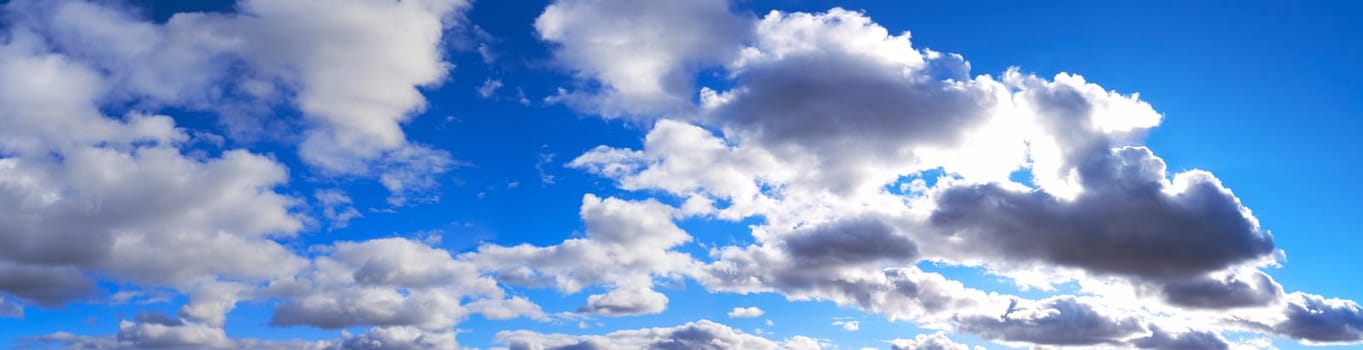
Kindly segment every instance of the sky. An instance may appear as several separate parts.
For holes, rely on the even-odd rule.
[[[893,349],[1293,349],[1363,345],[1363,263],[1351,250],[1363,245],[1354,220],[1361,215],[1363,80],[1363,6],[1347,1],[1112,2],[701,0],[674,1],[258,0],[0,1],[0,324],[0,347],[24,349]]]

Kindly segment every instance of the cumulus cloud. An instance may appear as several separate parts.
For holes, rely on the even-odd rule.
[[[962,244],[942,248],[967,253],[975,246],[991,256],[1024,260],[1041,260],[1054,264],[1077,267],[1097,273],[1115,273],[1147,278],[1175,278],[1207,273],[1270,256],[1274,250],[1272,237],[1229,190],[1209,172],[1190,171],[1168,176],[1164,162],[1145,147],[1111,147],[1111,137],[1101,123],[1103,112],[1101,100],[1117,98],[1102,91],[1085,84],[1083,80],[1059,76],[1055,82],[1029,82],[1019,97],[1048,131],[1050,143],[1060,151],[1059,161],[1040,157],[1033,171],[1043,191],[1020,190],[997,184],[964,185],[947,188],[939,192],[931,223]],[[1048,180],[1044,168],[1056,168],[1062,180]]]
[[[389,238],[357,242],[339,242],[329,248],[329,253],[314,260],[312,268],[297,278],[276,280],[266,288],[265,293],[285,300],[275,306],[270,324],[278,326],[304,325],[328,329],[334,329],[360,326],[415,327],[427,330],[449,329],[464,319],[470,312],[463,299],[504,299],[505,293],[492,278],[481,275],[473,264],[455,259],[447,252],[418,242],[399,238]],[[532,317],[544,317],[539,309],[522,301],[478,305],[479,311],[505,318],[523,314]]]
[[[567,164],[614,181],[622,198],[584,195],[579,213],[586,229],[577,236],[548,246],[481,244],[474,251],[456,255],[422,242],[397,238],[323,244],[301,254],[281,243],[306,229],[300,208],[314,208],[334,229],[361,215],[342,190],[312,191],[313,207],[281,190],[291,175],[274,157],[238,149],[186,150],[203,135],[151,111],[172,108],[215,111],[233,138],[243,138],[246,123],[281,123],[304,131],[279,133],[319,175],[374,177],[389,193],[389,205],[436,200],[439,175],[459,165],[447,152],[408,140],[402,125],[426,106],[422,91],[447,79],[443,39],[469,5],[461,0],[315,2],[241,0],[233,13],[185,13],[156,24],[108,3],[15,1],[4,6],[7,25],[0,47],[0,167],[0,269],[0,316],[23,315],[19,304],[53,307],[99,295],[98,281],[174,290],[189,296],[176,317],[153,313],[120,322],[117,336],[54,334],[26,339],[30,344],[93,348],[204,348],[411,349],[456,347],[454,327],[475,312],[488,319],[549,319],[536,303],[503,290],[503,285],[553,288],[568,295],[595,288],[576,312],[612,317],[665,312],[670,297],[654,288],[659,279],[694,280],[711,292],[778,293],[790,300],[823,301],[1012,345],[1225,349],[1230,344],[1217,332],[1236,329],[1290,337],[1315,345],[1363,342],[1363,309],[1352,301],[1288,292],[1259,268],[1277,261],[1273,236],[1216,176],[1201,170],[1174,172],[1139,139],[1164,118],[1137,95],[1116,93],[1069,73],[1043,79],[1011,68],[999,78],[973,74],[963,56],[914,47],[907,32],[894,34],[858,11],[735,13],[726,1],[555,0],[533,26],[574,81],[549,100],[609,118],[630,117],[653,122],[639,149],[597,146]],[[679,326],[579,335],[500,331],[496,340],[514,349],[682,348],[748,349],[821,348],[820,340],[797,336],[778,342],[705,320]],[[1081,280],[1079,293],[1032,300],[982,291],[917,267],[924,262],[983,268],[999,275],[1058,270],[1055,280]],[[237,302],[267,299],[273,309],[270,325],[334,329],[368,327],[366,332],[318,342],[230,339],[222,327]],[[678,219],[757,220],[744,244],[710,245],[708,260],[680,250],[694,239],[677,224]],[[1088,290],[1101,277],[1161,304],[1142,309]],[[1155,319],[1186,311],[1199,322],[1225,311],[1212,330],[1159,327]],[[894,341],[894,349],[966,349],[939,333]],[[301,120],[267,120],[253,113],[294,108]],[[503,84],[489,77],[476,92],[491,97]],[[759,317],[761,308],[735,308],[728,317]],[[861,323],[841,319],[834,324],[855,332]]]
[[[1355,301],[1324,297],[1300,292],[1294,292],[1286,295],[1279,311],[1258,319],[1241,320],[1256,328],[1280,335],[1299,339],[1309,344],[1356,344],[1363,343],[1363,308]]]
[[[287,171],[272,159],[242,150],[225,150],[216,156],[186,155],[178,147],[190,138],[170,117],[132,113],[119,118],[102,115],[99,103],[112,85],[113,79],[72,56],[52,51],[45,41],[28,30],[13,28],[0,47],[0,70],[9,72],[0,81],[0,118],[7,123],[0,145],[0,206],[7,214],[0,218],[0,236],[9,243],[0,248],[1,290],[38,305],[53,306],[96,293],[92,278],[103,276],[119,281],[191,291],[196,286],[220,279],[257,280],[286,277],[301,269],[306,263],[273,239],[291,236],[302,229],[302,221],[294,211],[297,200],[274,191],[287,181]],[[28,4],[18,3],[7,5],[7,13]]]
[[[227,337],[222,329],[178,320],[157,314],[140,314],[135,321],[126,320],[120,322],[118,334],[111,336],[84,336],[62,332],[20,339],[18,344],[22,348],[44,349],[49,348],[126,350],[149,349],[212,349],[319,350],[390,350],[453,349],[458,348],[454,331],[429,331],[408,327],[373,327],[360,334],[352,334],[343,330],[339,338],[323,340],[268,340]]]
[[[945,333],[939,332],[931,334],[920,334],[911,339],[896,339],[891,342],[891,350],[971,350],[969,346],[964,344],[958,343],[952,340]]]
[[[113,100],[131,100],[154,106],[177,106],[218,112],[229,127],[277,122],[242,114],[268,114],[271,106],[288,105],[302,112],[305,129],[298,148],[302,159],[324,173],[385,177],[384,185],[400,199],[405,191],[421,190],[453,164],[447,152],[408,142],[400,125],[426,106],[420,88],[439,85],[451,65],[444,61],[442,35],[457,22],[468,4],[463,0],[383,1],[357,1],[324,6],[310,1],[266,1],[242,0],[231,14],[178,13],[164,23],[149,22],[122,8],[77,1],[38,2],[20,1],[6,6],[6,12],[15,19],[17,30],[43,36],[58,51],[95,64],[118,90],[100,91]],[[276,131],[281,136],[290,137],[295,134]]]
[[[1281,299],[1284,293],[1282,287],[1268,275],[1260,271],[1254,271],[1243,274],[1228,274],[1164,283],[1160,290],[1166,301],[1175,305],[1194,308],[1215,309],[1268,305]]]
[[[882,313],[893,319],[909,319],[927,322],[942,322],[956,312],[1006,301],[947,279],[940,274],[924,272],[915,267],[899,267],[916,261],[915,245],[901,232],[873,218],[858,218],[851,220],[810,227],[783,235],[770,238],[768,242],[744,247],[728,246],[715,249],[711,254],[716,258],[693,277],[711,290],[743,293],[779,292],[792,299],[833,301],[840,305],[856,306],[868,311]]]
[[[694,96],[695,73],[705,66],[724,63],[738,52],[736,44],[744,40],[751,27],[745,19],[730,12],[728,0],[678,0],[641,2],[606,0],[559,0],[549,5],[535,21],[535,27],[541,39],[554,44],[556,60],[580,78],[591,80],[598,86],[563,92],[550,100],[560,101],[604,116],[653,115],[689,110]]]
[[[1149,337],[1134,339],[1131,344],[1142,349],[1183,350],[1193,350],[1197,349],[1218,350],[1230,349],[1230,344],[1217,333],[1206,331],[1187,331],[1179,333],[1172,333],[1157,327],[1152,327],[1152,333]]]
[[[981,321],[973,318],[951,318],[962,308],[999,307],[1002,296],[927,282],[928,289],[968,291],[939,298],[896,285],[902,279],[918,283],[935,279],[908,266],[923,260],[985,268],[990,272],[1020,279],[1037,271],[1055,271],[1041,285],[1079,278],[1118,278],[1136,293],[1155,297],[1176,309],[1260,308],[1280,301],[1283,288],[1255,267],[1273,263],[1278,257],[1273,237],[1229,189],[1211,173],[1198,170],[1169,172],[1162,159],[1140,144],[1141,136],[1164,118],[1137,94],[1121,94],[1065,72],[1048,79],[1010,69],[998,78],[971,75],[964,57],[912,47],[907,33],[892,34],[861,13],[836,9],[821,14],[772,12],[756,22],[750,38],[731,61],[713,66],[726,72],[723,91],[702,87],[699,112],[658,119],[638,149],[600,146],[578,157],[568,165],[611,179],[623,190],[659,190],[686,200],[686,211],[728,220],[763,219],[752,231],[755,245],[714,247],[711,261],[694,277],[712,291],[781,293],[792,299],[831,300],[900,318]],[[1093,320],[1091,329],[1073,334],[1074,339],[1044,339],[1023,334],[1044,324],[1004,320],[990,328],[972,323],[1002,339],[1024,343],[1125,344],[1147,329],[1143,319],[1117,319],[1104,326],[1096,304],[1063,298],[1021,304]],[[1190,334],[1149,340],[1154,343],[1199,343],[1196,333]],[[1025,171],[1031,181],[1014,181],[1017,171]],[[940,175],[933,186],[923,179]]]
[[[448,330],[444,331],[432,332],[410,327],[375,327],[362,334],[358,335],[344,334],[342,338],[333,348],[340,350],[407,350],[430,349],[454,349],[458,348],[454,332]]]
[[[69,301],[92,297],[98,292],[93,280],[80,270],[72,267],[52,267],[0,262],[0,290],[21,299],[41,306],[54,307]],[[0,304],[0,310],[12,311],[0,313],[9,316],[22,315],[22,309],[17,305]]]
[[[771,151],[784,159],[803,159],[812,163],[800,165],[806,185],[841,192],[877,186],[924,165],[914,148],[956,146],[962,137],[991,118],[1001,99],[1008,98],[1003,85],[987,77],[973,79],[958,72],[969,68],[959,57],[914,49],[906,32],[895,36],[860,13],[838,9],[816,14],[771,12],[758,23],[754,43],[744,49],[742,56],[728,66],[736,86],[726,91],[705,93],[704,122],[724,128],[727,139]]]
[[[589,295],[587,305],[577,311],[607,315],[636,315],[661,313],[666,307],[668,300],[667,296],[648,288],[626,287],[614,289],[604,294]]]
[[[691,236],[677,226],[673,221],[679,214],[677,209],[653,200],[641,201],[627,201],[614,198],[602,198],[589,194],[583,198],[580,214],[586,225],[586,237],[566,240],[557,246],[537,247],[528,245],[504,246],[485,244],[467,258],[482,269],[492,271],[501,282],[538,287],[553,287],[563,292],[574,293],[588,286],[603,284],[611,289],[605,293],[588,296],[587,305],[578,311],[609,315],[633,315],[663,312],[668,300],[666,296],[651,289],[655,276],[680,278],[680,274],[691,269],[694,262],[690,255],[671,250],[677,246],[691,240]]]
[[[736,307],[727,314],[729,318],[754,318],[762,316],[765,312],[761,309],[755,306],[751,307]]]
[[[1067,296],[1061,296],[1038,301],[1016,301],[999,315],[979,315],[962,317],[958,320],[960,330],[998,341],[1067,346],[1082,345],[1117,345],[1127,338],[1146,331],[1139,319],[1132,315],[1113,312],[1093,302]]]
[[[505,344],[512,350],[616,349],[626,348],[639,349],[702,349],[727,350],[734,349],[769,350],[778,348],[778,344],[771,340],[749,334],[706,319],[677,326],[619,331],[604,335],[586,335],[546,334],[523,330],[498,332],[496,338],[499,343]]]

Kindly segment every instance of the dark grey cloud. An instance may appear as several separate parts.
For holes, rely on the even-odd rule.
[[[1061,296],[1038,301],[1017,301],[999,316],[977,315],[958,318],[959,329],[990,340],[1064,346],[1083,345],[1117,345],[1127,338],[1144,332],[1145,328],[1134,315],[1105,314],[1095,309],[1093,305],[1070,296]]]
[[[1165,181],[1165,164],[1144,147],[1128,147],[1098,154],[1077,169],[1085,189],[1072,200],[1061,199],[1043,191],[1016,191],[992,184],[958,186],[946,189],[937,196],[938,210],[932,214],[931,223],[946,235],[964,238],[971,245],[961,245],[962,249],[979,249],[999,259],[1019,261],[1040,261],[1102,273],[1157,279],[1190,277],[1215,271],[1269,255],[1274,251],[1273,236],[1259,228],[1255,220],[1246,214],[1239,201],[1210,174],[1198,172],[1185,173],[1170,184]]]
[[[1247,275],[1231,274],[1219,277],[1205,277],[1166,282],[1159,288],[1165,301],[1171,304],[1180,306],[1207,309],[1218,309],[1267,305],[1280,299],[1284,295],[1282,287],[1269,276],[1261,271],[1254,271]]]
[[[711,266],[710,276],[720,280],[719,284],[758,282],[765,287],[800,290],[825,287],[849,291],[859,289],[858,282],[843,279],[842,272],[849,270],[875,269],[886,263],[908,264],[917,258],[916,244],[905,234],[879,217],[867,216],[809,226],[790,233],[771,238],[771,242],[741,248],[729,247],[719,261]],[[867,295],[867,291],[850,293],[854,295]]]
[[[0,292],[4,292],[30,303],[46,307],[55,307],[69,301],[92,297],[99,292],[92,278],[74,267],[54,267],[23,265],[0,261]]]
[[[936,79],[925,69],[903,73],[904,66],[897,66],[861,52],[830,49],[789,54],[770,62],[751,63],[736,75],[737,91],[722,109],[714,110],[709,117],[737,131],[739,139],[777,149],[786,147],[817,152],[825,156],[869,156],[896,153],[907,142],[946,144],[956,141],[962,131],[985,120],[987,109],[980,106],[995,103],[989,95]]]
[[[1277,334],[1290,337],[1314,344],[1352,344],[1363,343],[1363,307],[1351,300],[1329,299],[1315,295],[1295,292],[1287,296],[1282,311],[1285,320],[1272,324],[1257,323],[1256,326]]]
[[[905,235],[882,220],[867,217],[850,219],[795,232],[782,238],[786,251],[797,264],[807,268],[834,267],[878,261],[882,260],[909,261],[917,257],[917,248],[914,242]]]
[[[810,159],[815,163],[802,166],[810,185],[842,193],[893,180],[896,171],[884,172],[887,167],[898,170],[915,165],[914,149],[925,146],[952,147],[961,142],[963,134],[986,122],[1004,87],[989,79],[973,80],[968,76],[969,66],[957,56],[917,51],[910,45],[907,34],[892,35],[861,14],[836,8],[825,13],[772,13],[758,23],[758,36],[743,57],[731,67],[734,87],[713,97],[700,122],[723,129],[727,139],[745,146],[764,149],[788,159]]]

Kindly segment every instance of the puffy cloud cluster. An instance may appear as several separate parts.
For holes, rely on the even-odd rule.
[[[340,242],[330,248],[329,254],[313,260],[313,269],[297,278],[272,282],[264,293],[286,300],[275,307],[271,324],[279,326],[305,325],[328,329],[362,326],[415,327],[428,330],[448,330],[469,314],[474,308],[496,318],[510,318],[521,315],[540,318],[544,317],[538,307],[521,299],[502,300],[505,294],[493,279],[481,275],[475,266],[467,262],[455,260],[448,252],[406,239],[390,238],[356,242]],[[478,298],[477,305],[464,305],[460,302],[467,298]]]
[[[11,28],[0,47],[0,118],[7,126],[0,136],[0,208],[7,214],[0,218],[0,236],[6,243],[0,250],[0,291],[31,303],[49,306],[92,297],[96,291],[92,280],[102,277],[139,284],[189,290],[220,280],[259,280],[288,277],[306,264],[273,239],[290,236],[302,229],[302,220],[293,212],[298,200],[274,191],[288,180],[285,168],[269,158],[242,150],[228,150],[213,156],[185,154],[179,147],[192,138],[169,117],[134,113],[116,118],[102,114],[100,106],[116,82],[89,64],[53,50],[43,38],[24,28]],[[18,2],[5,7],[8,12],[29,4]]]
[[[763,219],[752,231],[756,244],[712,248],[710,260],[693,277],[713,291],[778,292],[792,299],[830,300],[899,318],[955,324],[961,330],[1007,343],[1172,348],[1229,346],[1213,331],[1170,332],[1156,325],[1162,314],[1184,313],[1215,324],[1235,323],[1197,310],[1272,310],[1279,320],[1260,324],[1263,331],[1313,342],[1353,342],[1349,304],[1292,297],[1259,268],[1279,261],[1273,237],[1222,182],[1207,171],[1169,172],[1163,160],[1139,141],[1164,118],[1136,94],[1120,94],[1065,72],[1048,79],[1011,69],[996,79],[988,75],[972,76],[964,57],[913,47],[906,32],[895,36],[858,12],[834,9],[824,13],[771,13],[755,22],[748,36],[731,44],[740,54],[707,67],[725,72],[719,88],[701,87],[695,106],[658,117],[640,149],[597,147],[568,164],[612,180],[624,190],[658,191],[686,200],[685,210],[726,220]],[[1127,291],[1083,290],[1121,298],[1108,301],[1061,296],[1040,300],[1016,299],[1003,311],[1009,298],[973,290],[912,267],[923,260],[974,267],[1044,288],[1066,281],[1117,280]],[[631,93],[588,66],[568,61],[566,66],[615,90],[594,97],[604,98]],[[705,60],[691,58],[686,64],[652,71],[691,72]],[[591,47],[571,40],[552,39],[564,52]],[[624,35],[610,43],[633,46],[647,39]],[[998,307],[1004,316],[978,312]],[[1128,307],[1154,301],[1150,309]],[[1018,171],[1031,176],[1019,182]],[[670,28],[683,33],[699,29]]]
[[[525,244],[510,246],[485,244],[467,258],[483,269],[492,271],[500,281],[518,285],[555,288],[566,293],[575,293],[588,286],[606,284],[610,289],[607,293],[591,295],[580,311],[605,315],[633,315],[658,313],[663,311],[668,301],[666,296],[652,289],[655,277],[680,278],[680,273],[691,270],[693,261],[690,255],[671,250],[677,246],[691,240],[691,236],[675,225],[674,219],[681,215],[679,210],[656,201],[627,201],[614,198],[602,198],[589,194],[583,198],[580,214],[586,225],[585,237],[565,240],[561,244],[545,247],[538,247]]]
[[[723,0],[642,2],[623,0],[568,0],[551,3],[536,20],[534,26],[542,39],[555,44],[557,62],[573,70],[579,78],[590,81],[596,86],[586,86],[580,91],[564,91],[552,98],[606,116],[657,115],[688,110],[695,95],[695,73],[704,66],[723,63],[737,54],[736,43],[742,40],[751,29],[747,20],[729,11],[730,2]]]
[[[450,65],[444,61],[443,33],[458,22],[467,4],[464,0],[364,1],[324,4],[307,1],[266,1],[242,0],[232,13],[177,13],[163,23],[148,22],[119,7],[79,1],[19,1],[6,5],[6,17],[13,19],[12,36],[40,36],[56,52],[93,66],[108,86],[120,86],[118,90],[75,90],[100,93],[101,102],[125,101],[148,107],[173,106],[217,112],[230,131],[248,141],[263,135],[288,138],[298,134],[281,129],[298,123],[272,117],[277,106],[291,106],[301,112],[306,130],[298,141],[301,158],[325,174],[378,176],[394,195],[389,201],[401,205],[410,193],[434,185],[433,177],[455,165],[446,152],[407,142],[400,124],[426,105],[420,87],[441,84]]]
[[[124,321],[117,339],[57,337],[118,347],[243,347],[221,330],[227,313],[241,300],[273,296],[287,299],[276,316],[283,323],[325,326],[317,314],[348,325],[393,325],[347,341],[354,344],[395,344],[396,339],[422,338],[416,345],[453,343],[453,332],[447,329],[415,337],[405,326],[449,327],[466,313],[457,305],[460,295],[503,296],[493,281],[444,255],[445,265],[429,267],[439,273],[466,273],[481,286],[440,284],[410,269],[440,261],[393,261],[391,256],[332,255],[311,263],[278,241],[292,238],[311,221],[299,212],[305,199],[282,193],[290,172],[271,156],[242,149],[223,149],[221,136],[182,128],[173,118],[149,112],[163,109],[212,111],[242,145],[262,136],[297,144],[302,159],[323,175],[375,176],[390,192],[394,206],[435,183],[435,177],[454,164],[447,153],[407,141],[400,125],[426,104],[419,88],[437,85],[447,77],[442,37],[468,5],[463,1],[354,1],[332,4],[303,1],[240,1],[232,13],[178,13],[161,23],[142,18],[136,10],[105,2],[61,1],[16,1],[3,4],[4,27],[0,29],[0,148],[0,238],[0,291],[6,316],[22,314],[19,304],[53,307],[72,301],[94,301],[100,293],[96,280],[135,288],[167,288],[190,296],[176,319]],[[492,317],[531,315],[540,311],[525,299],[494,299],[469,307]],[[358,215],[341,192],[318,192],[325,217],[337,226]],[[454,308],[381,310],[405,302],[446,301],[454,297]],[[389,248],[433,258],[439,253],[397,244]],[[287,283],[311,283],[312,293],[290,293]],[[302,114],[302,120],[276,117],[294,110]],[[302,138],[282,128],[303,127]],[[262,294],[259,287],[271,280],[278,281]],[[408,290],[441,291],[407,296]],[[386,257],[391,265],[373,265]]]
[[[545,334],[528,331],[507,331],[499,332],[496,337],[500,343],[507,345],[509,350],[557,350],[580,349],[694,349],[732,350],[811,349],[806,347],[808,338],[796,337],[784,346],[768,339],[748,334],[721,324],[705,320],[701,320],[673,327],[618,331],[604,335],[587,335]]]
[[[143,313],[137,321],[122,321],[117,336],[82,336],[69,333],[57,333],[21,339],[20,347],[34,348],[102,349],[113,350],[158,349],[212,349],[319,350],[391,350],[452,349],[459,348],[453,331],[429,332],[409,327],[375,327],[364,333],[356,335],[343,331],[340,337],[335,339],[309,341],[301,340],[270,340],[230,338],[220,329],[169,318],[163,315],[150,317]]]

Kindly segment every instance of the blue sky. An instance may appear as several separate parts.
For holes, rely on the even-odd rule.
[[[1359,144],[1363,47],[1363,7],[1349,2],[1098,3],[737,1],[356,2],[246,1],[10,1],[0,22],[0,118],[0,196],[0,236],[11,248],[0,249],[0,345],[42,348],[392,348],[639,348],[703,340],[722,348],[928,349],[931,344],[993,348],[1061,347],[1286,349],[1363,343],[1363,264],[1347,250],[1362,243],[1350,219],[1363,215]],[[761,317],[732,317],[742,307],[760,308]]]

